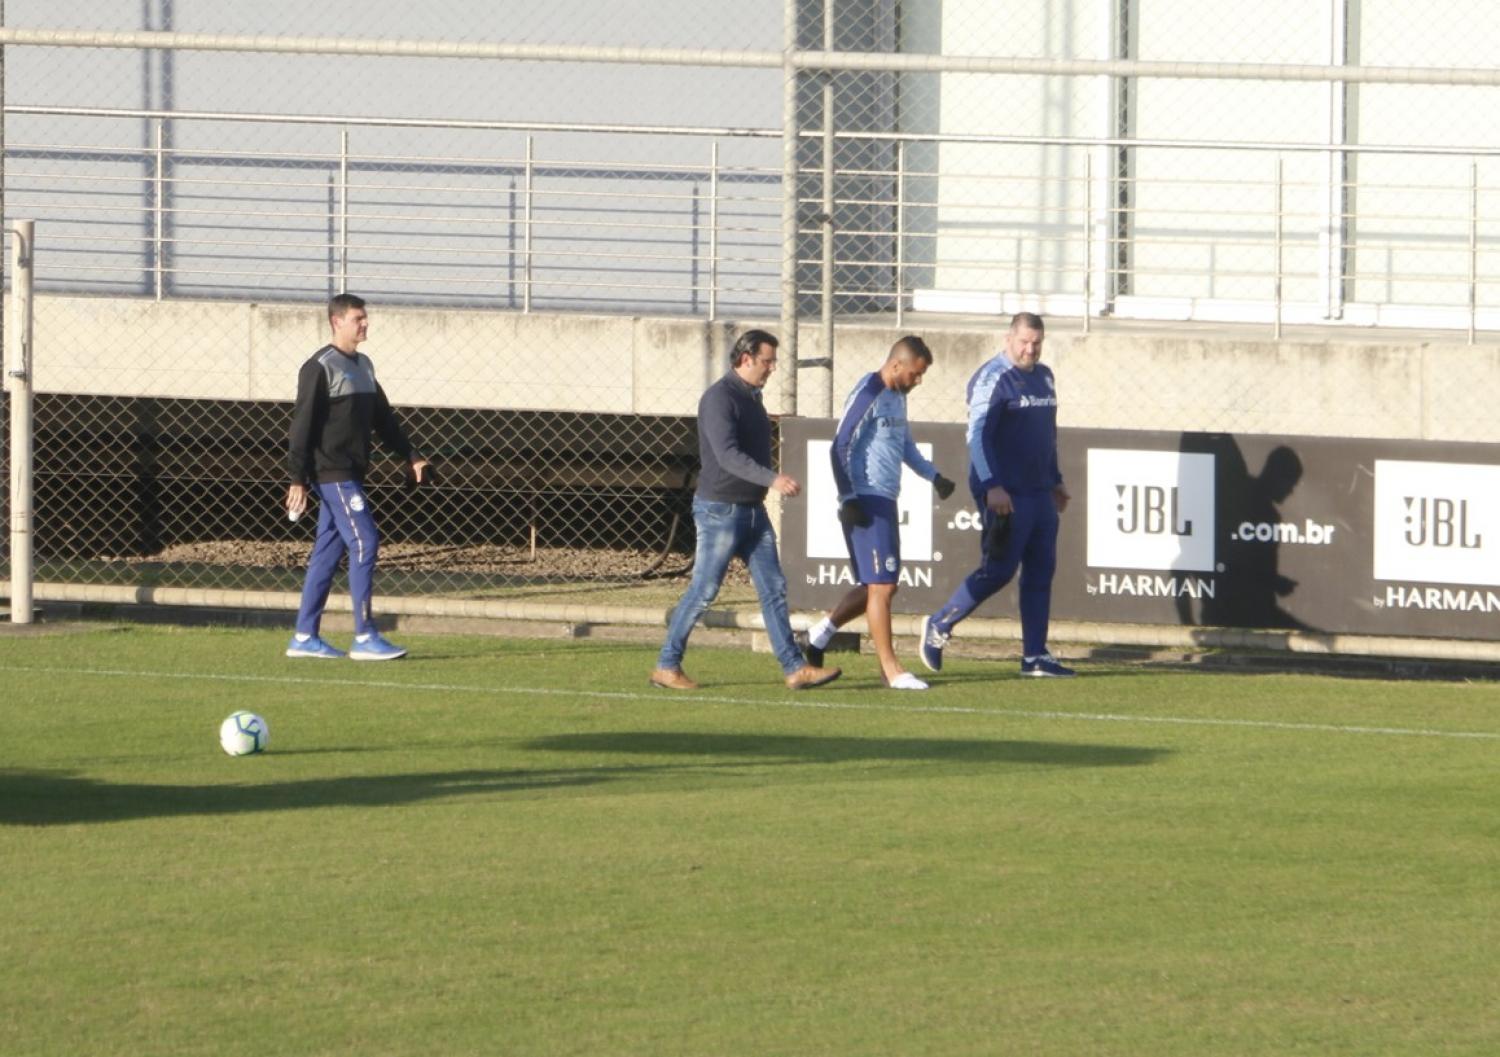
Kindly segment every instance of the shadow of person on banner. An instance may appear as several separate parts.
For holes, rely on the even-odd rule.
[[[1303,462],[1293,448],[1282,443],[1269,452],[1259,474],[1252,476],[1238,442],[1231,434],[1184,434],[1180,450],[1206,452],[1215,455],[1217,547],[1216,590],[1200,599],[1196,618],[1189,598],[1178,597],[1178,610],[1181,621],[1207,626],[1315,630],[1287,609],[1285,603],[1296,591],[1299,583],[1280,572],[1280,548],[1291,526],[1285,528],[1281,508],[1303,477]]]

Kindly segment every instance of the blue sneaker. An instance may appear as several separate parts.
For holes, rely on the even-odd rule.
[[[369,660],[380,661],[393,660],[403,657],[407,654],[407,650],[388,642],[377,632],[372,632],[365,636],[356,638],[348,654],[352,660]]]
[[[346,656],[344,652],[337,649],[315,634],[303,640],[294,635],[289,642],[284,655],[290,658],[339,659]]]
[[[1075,671],[1058,663],[1048,651],[1034,657],[1027,658],[1023,657],[1021,664],[1021,675],[1031,677],[1066,678],[1076,676]]]
[[[921,624],[919,654],[924,665],[933,672],[941,671],[943,662],[943,651],[951,636],[937,628],[931,616],[924,616]]]

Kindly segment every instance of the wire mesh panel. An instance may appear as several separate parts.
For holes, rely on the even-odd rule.
[[[1275,335],[1283,324],[1407,326],[1461,333],[1500,327],[1500,132],[1474,116],[1492,111],[1497,86],[1346,82],[1295,70],[1492,64],[1500,16],[1472,0],[1439,0],[1417,15],[1394,0],[1275,0],[1254,8],[1221,0],[830,0],[538,5],[361,1],[196,5],[10,0],[10,26],[282,37],[281,50],[11,46],[7,53],[6,216],[37,218],[38,555],[45,576],[239,586],[294,586],[312,528],[281,515],[287,422],[298,366],[327,340],[326,298],[345,289],[370,299],[369,355],[415,441],[441,468],[437,489],[410,493],[392,464],[378,463],[370,483],[385,534],[386,590],[477,593],[518,583],[634,576],[684,567],[693,541],[685,513],[697,464],[693,414],[737,327],[777,321],[790,280],[795,311],[846,327],[968,326],[963,342],[985,342],[1019,308],[1071,319],[1249,324]],[[1221,368],[1178,384],[1173,399],[1209,407],[1183,429],[1297,428],[1277,413],[1272,371]],[[1147,380],[1099,366],[1097,420],[1156,428],[1164,399]],[[544,61],[441,56],[470,43],[582,49]],[[1320,383],[1335,391],[1369,365],[1331,365]],[[805,382],[848,374],[843,362],[788,373]],[[1131,74],[1140,62],[1196,64],[1167,76]],[[428,45],[421,57],[376,54],[391,41]],[[772,388],[772,411],[818,413],[817,401],[799,407]],[[1377,421],[1323,419],[1319,425],[1368,433]],[[934,416],[962,416],[957,386]],[[665,58],[623,55],[626,49],[677,49]],[[369,54],[322,54],[357,39]],[[782,133],[796,136],[787,174]]]
[[[686,511],[698,466],[694,413],[701,390],[724,370],[725,336],[737,318],[775,316],[780,274],[779,73],[729,68],[517,63],[174,50],[73,49],[10,50],[6,213],[38,219],[38,554],[42,579],[295,589],[314,521],[288,522],[282,510],[290,404],[300,364],[329,338],[323,302],[346,289],[369,300],[371,335],[363,347],[414,442],[440,468],[437,487],[411,492],[395,463],[378,460],[367,486],[382,528],[382,591],[481,594],[494,586],[629,577],[681,570],[694,542]],[[693,5],[475,5],[368,2],[321,5],[231,4],[208,9],[157,0],[127,14],[112,4],[50,5],[19,0],[7,8],[10,25],[289,36],[340,32],[365,38],[780,49],[781,4],[741,4],[706,22]]]

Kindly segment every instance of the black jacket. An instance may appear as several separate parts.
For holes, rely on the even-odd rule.
[[[289,436],[288,474],[293,483],[363,481],[370,460],[372,428],[386,447],[405,460],[412,458],[413,448],[376,380],[372,361],[362,353],[346,354],[329,344],[310,357],[299,371],[297,393]]]

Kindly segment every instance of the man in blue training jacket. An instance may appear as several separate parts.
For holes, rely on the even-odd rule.
[[[372,428],[387,447],[409,463],[409,471],[416,484],[423,484],[429,463],[414,451],[376,378],[371,360],[356,350],[367,337],[368,317],[364,300],[346,292],[331,299],[327,307],[332,340],[301,365],[289,439],[289,487],[284,507],[294,521],[307,510],[309,489],[316,488],[320,503],[317,531],[308,564],[296,629],[285,652],[291,658],[338,659],[347,655],[319,637],[320,621],[340,559],[347,553],[355,627],[354,642],[347,656],[356,660],[394,660],[407,653],[378,633],[372,613],[373,579],[379,539],[363,482],[370,461]]]
[[[926,690],[929,685],[903,668],[895,654],[892,639],[891,602],[898,588],[900,567],[899,516],[897,506],[903,465],[932,483],[939,498],[947,498],[955,488],[917,449],[909,428],[906,399],[932,364],[932,353],[919,336],[904,336],[894,344],[881,368],[862,377],[846,401],[830,454],[840,502],[839,516],[857,583],[808,633],[808,662],[821,666],[826,648],[838,628],[864,614],[876,650],[886,687],[898,690]]]
[[[1052,371],[1040,363],[1045,324],[1038,315],[1022,312],[1013,317],[1002,353],[981,365],[968,384],[970,488],[982,517],[981,564],[965,579],[942,608],[922,621],[920,654],[931,671],[941,670],[944,650],[955,626],[1020,572],[1020,611],[1023,637],[1022,676],[1067,677],[1076,674],[1056,661],[1047,649],[1051,587],[1056,565],[1056,545],[1060,516],[1070,500],[1058,467],[1056,443],[1057,398]]]
[[[785,578],[779,562],[775,534],[763,501],[769,488],[790,499],[802,490],[798,481],[771,468],[771,423],[762,403],[762,390],[777,365],[778,340],[763,330],[748,330],[734,342],[729,371],[705,391],[697,410],[701,468],[692,507],[697,538],[692,580],[673,613],[650,683],[669,690],[695,690],[700,685],[683,673],[681,665],[690,633],[718,593],[732,558],[740,557],[746,564],[760,600],[765,628],[789,690],[804,690],[833,682],[841,669],[805,664],[790,627]]]

